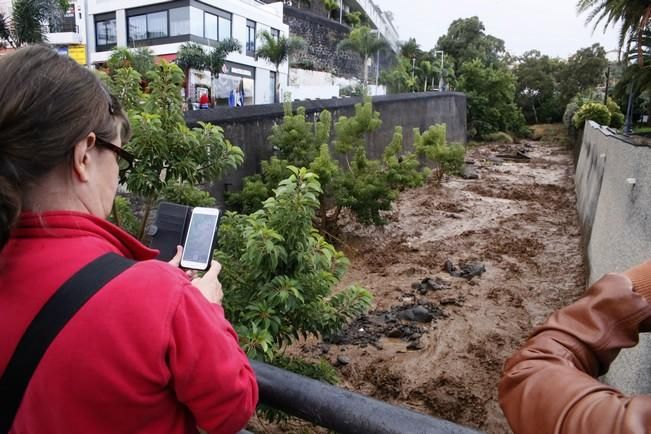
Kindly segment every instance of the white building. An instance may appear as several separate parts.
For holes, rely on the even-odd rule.
[[[58,19],[49,23],[44,21],[43,26],[47,42],[57,49],[60,53],[69,55],[81,64],[87,64],[86,51],[86,14],[85,3],[82,1],[71,1],[67,10],[62,12]],[[12,12],[12,4],[11,0],[0,0],[0,11],[9,17]]]
[[[228,104],[229,93],[235,88],[244,89],[245,104],[273,103],[276,86],[283,88],[287,85],[288,63],[280,66],[279,77],[276,77],[275,67],[267,61],[255,58],[256,45],[260,43],[256,36],[264,29],[276,35],[288,35],[288,26],[283,23],[283,3],[265,4],[255,0],[175,0],[171,1],[149,0],[87,0],[87,38],[89,63],[98,64],[107,61],[113,47],[148,47],[156,55],[169,61],[175,60],[180,45],[192,41],[208,46],[213,42],[229,38],[237,39],[243,46],[242,53],[233,52],[229,55],[222,73],[211,83],[205,83],[205,74],[198,73],[191,76],[190,97],[194,100],[205,85],[219,104]]]

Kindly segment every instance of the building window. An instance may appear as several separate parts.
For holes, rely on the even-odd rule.
[[[253,21],[247,20],[247,32],[246,55],[249,56],[255,56],[256,44],[256,23]]]
[[[148,39],[157,38],[168,37],[168,30],[167,11],[158,12],[147,14],[147,35]]]
[[[221,16],[219,18],[219,40],[222,41],[231,38],[232,31],[231,20],[230,18],[226,18]]]
[[[277,81],[277,76],[276,72],[272,71],[270,71],[269,89],[271,98],[271,103],[276,103],[278,102]]]
[[[115,19],[105,20],[95,22],[96,30],[96,45],[98,49],[103,51],[102,49],[106,50],[117,43],[116,23]]]
[[[204,18],[204,26],[205,38],[214,40],[218,40],[218,31],[217,27],[218,25],[218,21],[217,16],[209,13],[205,13]]]
[[[190,7],[182,7],[182,8],[169,9],[169,14],[170,36],[186,35],[190,34]]]
[[[162,11],[141,15],[128,17],[128,41],[134,41],[148,39],[163,38],[169,35],[168,30],[167,11]]]
[[[200,37],[204,37],[204,19],[203,14],[205,13],[201,10],[190,6],[190,28],[191,34]]]
[[[271,28],[271,32],[270,32],[272,37],[277,41],[279,40],[280,36],[280,31],[277,29]]]
[[[142,40],[147,39],[147,24],[146,15],[128,17],[128,37],[130,41]]]

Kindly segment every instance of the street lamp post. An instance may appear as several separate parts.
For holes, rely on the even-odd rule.
[[[443,91],[444,82],[443,78],[444,62],[444,51],[442,50],[435,50],[435,56],[440,53],[441,55],[441,65],[440,72],[439,87],[439,91]]]
[[[628,100],[626,116],[624,127],[624,135],[628,135],[632,134],[633,130],[633,122],[632,118],[633,116],[632,112],[633,100],[633,92],[634,84],[632,80],[628,88],[628,94],[629,92]]]

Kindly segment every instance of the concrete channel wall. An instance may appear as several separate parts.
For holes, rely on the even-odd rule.
[[[587,283],[592,284],[607,272],[621,272],[632,266],[651,258],[651,147],[633,144],[606,128],[591,122],[585,128],[575,177],[578,210],[581,223],[588,270]],[[622,351],[603,380],[629,394],[651,393],[651,334],[640,335],[640,342],[637,347]]]
[[[451,143],[466,143],[466,96],[460,93],[450,92],[421,92],[372,97],[374,110],[379,112],[382,120],[382,126],[370,135],[367,151],[370,158],[380,158],[385,146],[390,143],[395,126],[403,126],[403,145],[406,150],[411,150],[413,141],[413,128],[424,130],[434,124],[443,123],[447,125],[447,140]],[[211,186],[211,192],[221,203],[225,191],[240,191],[243,177],[259,173],[262,161],[269,159],[273,152],[267,140],[273,126],[282,121],[284,114],[282,103],[231,108],[221,108],[186,112],[186,121],[191,128],[201,122],[207,122],[223,127],[225,137],[244,151],[245,161],[239,168]],[[354,114],[354,106],[362,101],[360,97],[302,101],[293,103],[294,110],[300,106],[305,107],[307,117],[314,117],[326,108],[332,113],[333,123],[341,116],[350,116]]]

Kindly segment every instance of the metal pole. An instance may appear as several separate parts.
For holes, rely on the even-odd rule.
[[[633,130],[632,112],[633,98],[633,80],[629,85],[629,95],[627,107],[626,118],[624,128],[624,135],[628,135],[632,134]]]
[[[444,82],[443,80],[444,60],[444,52],[445,51],[441,50],[441,68],[440,72],[439,91],[442,92],[443,90],[443,86]]]
[[[258,383],[261,402],[267,405],[334,431],[341,434],[373,433],[378,434],[397,434],[408,433],[431,434],[469,434],[478,432],[442,419],[438,419],[418,413],[314,380],[256,361],[251,361]]]
[[[609,61],[608,66],[607,72],[606,75],[606,82],[604,100],[604,105],[607,105],[608,96],[609,86],[610,70],[611,66]]]
[[[343,15],[343,0],[339,0],[339,10],[340,8],[339,15],[339,21],[340,25],[342,23]]]

